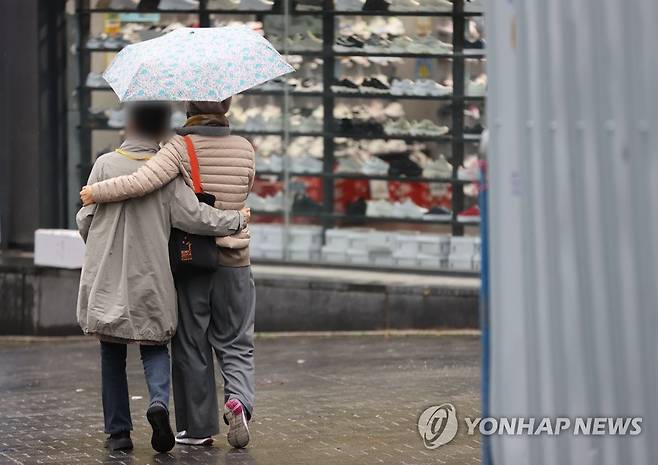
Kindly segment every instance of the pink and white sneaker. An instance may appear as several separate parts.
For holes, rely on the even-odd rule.
[[[244,448],[249,443],[250,435],[247,421],[243,406],[238,399],[231,399],[224,405],[224,416],[229,426],[227,437],[228,443],[235,448]]]

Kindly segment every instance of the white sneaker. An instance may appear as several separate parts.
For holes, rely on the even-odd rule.
[[[365,0],[334,0],[335,10],[340,11],[361,11],[365,3]]]
[[[465,0],[464,3],[464,11],[467,12],[474,12],[478,13],[484,11],[484,6],[482,0]]]
[[[480,176],[480,170],[479,161],[477,156],[472,155],[468,157],[464,160],[463,165],[459,167],[457,175],[458,179],[468,181],[475,181],[479,180]]]
[[[378,157],[375,156],[368,158],[361,168],[361,173],[368,175],[384,175],[388,174],[389,164],[384,161]]]
[[[478,81],[468,81],[466,88],[466,95],[480,97],[485,95],[486,91],[486,82]]]
[[[443,154],[440,154],[438,159],[430,161],[423,169],[423,177],[427,178],[444,179],[448,179],[452,177],[453,167],[447,160]]]
[[[412,129],[412,125],[409,121],[402,119],[386,122],[384,128],[385,134],[394,136],[405,135],[410,135]]]
[[[413,80],[407,79],[400,80],[398,79],[393,79],[391,87],[389,92],[393,95],[414,95],[414,90],[415,84]]]
[[[136,9],[138,5],[139,1],[140,0],[112,0],[109,6],[110,9]]]
[[[412,122],[410,132],[414,136],[441,136],[446,134],[449,132],[449,128],[446,126],[439,126],[428,120],[426,119],[419,122]]]
[[[394,206],[391,202],[384,200],[367,200],[366,216],[375,217],[389,217],[393,216],[393,212]]]
[[[125,109],[121,109],[117,110],[109,110],[105,112],[108,117],[108,126],[114,128],[121,128],[125,127],[126,119]]]
[[[186,431],[181,431],[176,434],[175,439],[176,443],[185,445],[200,446],[210,446],[213,442],[213,437],[197,438],[188,437]]]
[[[408,49],[413,42],[412,38],[408,36],[401,36],[394,38],[389,46],[390,51],[394,53],[407,53]]]
[[[446,0],[422,0],[421,11],[433,11],[448,12],[453,10],[453,2]]]
[[[452,87],[444,86],[432,80],[428,79],[421,79],[416,81],[413,89],[413,95],[426,96],[444,96],[452,94]]]
[[[389,11],[416,11],[421,10],[421,3],[417,0],[393,0],[389,7]]]
[[[453,54],[453,45],[442,41],[432,36],[427,36],[425,37],[420,37],[416,39],[409,45],[408,50],[409,53],[424,54]]]
[[[90,72],[87,77],[86,82],[86,87],[99,88],[107,87],[109,85],[102,76],[102,75],[94,72]]]
[[[255,10],[262,11],[271,10],[275,2],[268,0],[241,0],[240,6],[239,10]]]
[[[291,159],[291,171],[299,173],[321,173],[323,168],[323,163],[321,160],[317,159],[307,156],[301,157],[295,157]]]
[[[352,156],[346,156],[338,158],[338,164],[336,169],[336,173],[358,173],[362,170],[364,163],[359,159]]]
[[[256,211],[262,211],[266,209],[266,198],[262,197],[257,194],[252,192],[248,196],[246,202],[246,206]]]
[[[161,0],[159,5],[159,9],[164,10],[194,10],[199,8],[199,4],[198,0]]]
[[[396,202],[393,207],[391,216],[397,217],[410,218],[422,218],[424,214],[428,213],[428,208],[421,207],[415,204],[411,199],[408,199],[403,202]]]
[[[240,0],[209,0],[208,5],[208,9],[227,10],[233,10],[237,9],[240,5]]]
[[[177,110],[173,112],[172,112],[170,120],[170,127],[173,128],[179,128],[183,126],[187,120],[187,116],[186,115],[183,111]]]
[[[404,117],[404,109],[402,105],[398,102],[393,102],[389,104],[384,108],[384,114],[389,118],[393,118],[395,119]]]

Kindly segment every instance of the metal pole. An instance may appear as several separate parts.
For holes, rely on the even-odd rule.
[[[465,79],[463,50],[465,37],[464,0],[454,0],[453,5],[453,49],[454,53],[453,62],[453,78],[452,127],[452,151],[453,179],[457,178],[458,169],[462,165],[464,157],[463,131],[464,119],[464,109]],[[464,209],[464,195],[462,183],[452,183],[452,209],[453,213],[452,236],[460,236],[464,235],[464,226],[456,222],[458,213]]]

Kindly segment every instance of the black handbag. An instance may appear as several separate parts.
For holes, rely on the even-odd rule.
[[[207,271],[215,271],[218,267],[218,249],[213,236],[206,236],[191,234],[172,227],[169,240],[169,254],[172,273]],[[198,161],[193,143],[189,136],[184,136],[191,168],[191,176],[195,193],[199,201],[214,206],[216,196],[203,192],[200,178]]]

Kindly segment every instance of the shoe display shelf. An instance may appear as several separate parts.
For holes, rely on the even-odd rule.
[[[457,215],[465,208],[464,186],[475,181],[458,179],[457,170],[464,160],[465,144],[478,144],[479,136],[464,133],[464,111],[468,102],[484,104],[484,95],[466,95],[465,63],[469,60],[481,60],[486,58],[486,53],[463,53],[465,46],[465,22],[469,17],[482,16],[480,12],[464,11],[464,0],[453,0],[453,11],[386,11],[382,10],[344,11],[333,9],[333,0],[324,0],[322,10],[297,10],[291,4],[271,10],[212,9],[208,7],[209,0],[199,0],[199,8],[191,10],[127,9],[97,8],[90,7],[90,0],[76,0],[78,28],[79,76],[78,97],[80,112],[79,136],[82,159],[80,173],[81,184],[85,183],[92,165],[92,131],[121,131],[122,129],[94,121],[89,110],[94,92],[112,92],[108,85],[87,85],[87,77],[91,69],[92,53],[116,53],[124,47],[87,47],[92,15],[111,13],[159,13],[165,15],[186,15],[190,18],[196,17],[196,23],[201,27],[212,27],[214,17],[223,16],[227,18],[250,16],[261,21],[268,15],[315,16],[322,22],[322,50],[299,51],[282,48],[280,54],[322,59],[322,82],[324,90],[307,92],[288,89],[252,89],[241,94],[252,96],[279,96],[283,99],[296,98],[318,98],[324,110],[323,132],[267,131],[234,130],[233,133],[248,136],[280,136],[285,140],[296,137],[319,137],[323,139],[323,170],[319,173],[258,171],[257,177],[284,180],[297,177],[321,179],[323,196],[322,211],[268,211],[252,210],[256,221],[260,218],[310,218],[321,222],[323,231],[346,225],[370,226],[387,223],[419,225],[447,225],[453,237],[463,236],[466,226],[478,228],[478,223],[460,220]],[[335,92],[330,89],[334,82],[337,60],[350,56],[361,57],[428,58],[449,62],[452,70],[453,90],[450,95],[396,95],[388,93]],[[452,18],[453,26],[452,43],[453,53],[396,53],[383,50],[373,53],[361,51],[335,51],[334,46],[338,22],[342,16],[348,17],[363,16],[436,17]],[[334,212],[335,180],[356,180],[389,181],[452,185],[452,217],[444,219],[369,216]],[[431,142],[450,145],[453,176],[448,178],[412,177],[355,173],[334,173],[336,138],[399,140],[410,142]],[[336,99],[366,99],[428,101],[451,102],[451,134],[439,136],[370,134],[354,132],[344,133],[336,131],[333,111]]]

